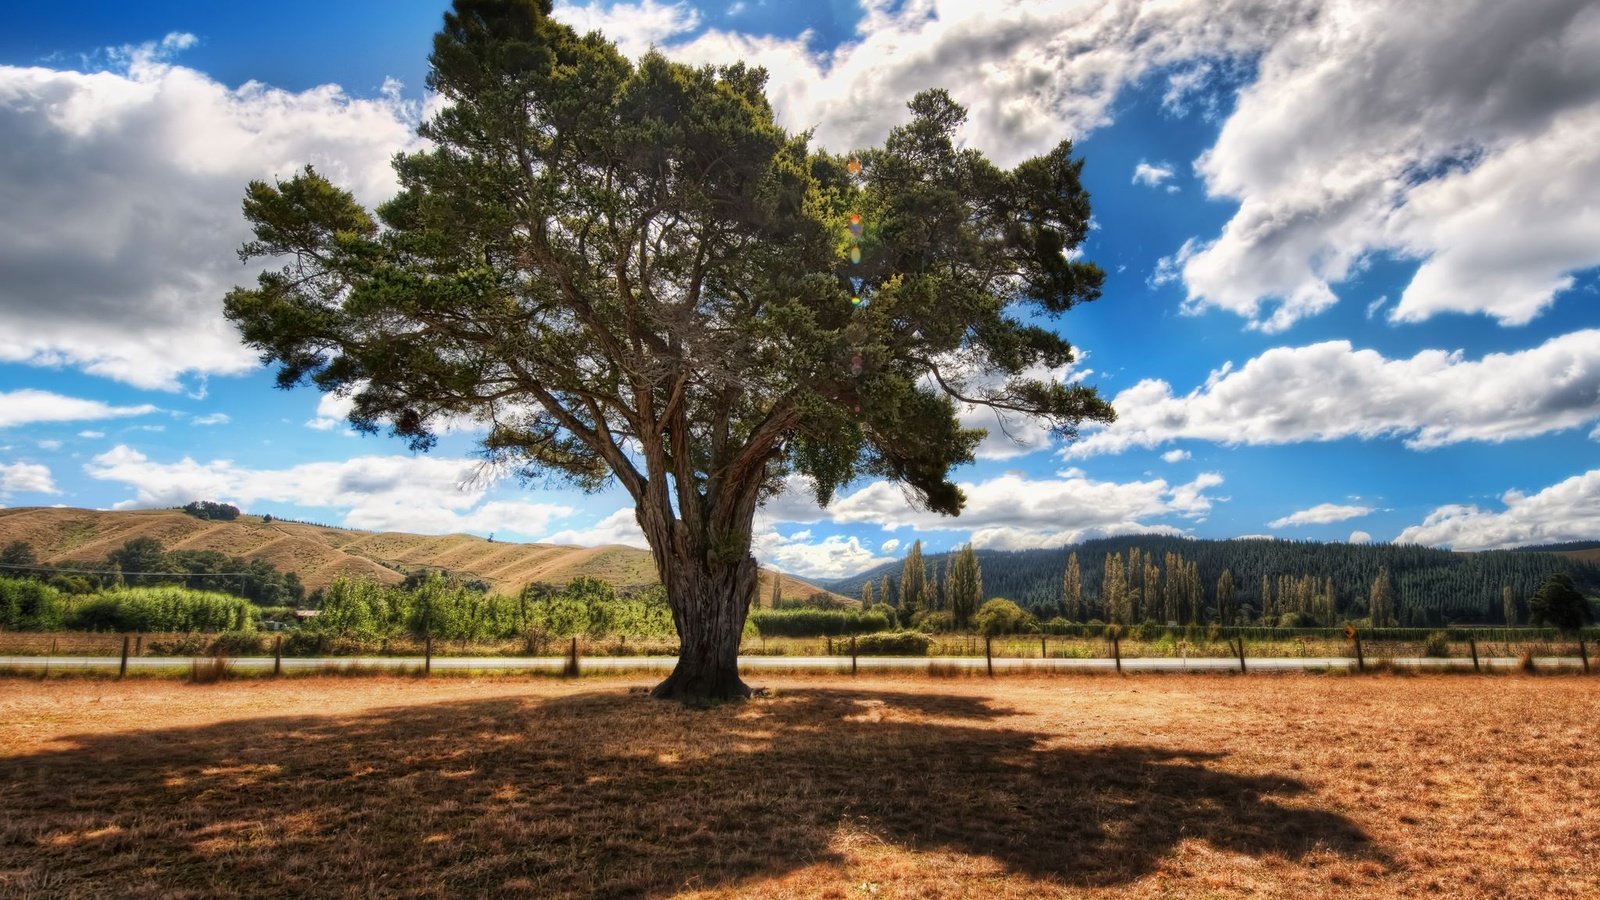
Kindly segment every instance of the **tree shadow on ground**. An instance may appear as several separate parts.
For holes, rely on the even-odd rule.
[[[1007,711],[961,696],[808,689],[738,705],[695,711],[613,689],[547,700],[502,699],[390,708],[357,715],[258,718],[200,727],[72,737],[67,748],[9,760],[0,789],[0,889],[63,895],[117,892],[124,895],[247,894],[436,896],[513,893],[553,896],[628,896],[734,885],[840,859],[835,841],[842,830],[869,834],[894,846],[986,856],[1013,872],[1070,886],[1117,886],[1149,873],[1181,841],[1194,838],[1229,852],[1297,858],[1313,851],[1380,859],[1359,829],[1337,814],[1280,803],[1307,790],[1299,781],[1221,772],[1214,754],[1135,746],[1059,747],[1064,738],[1005,727]]]

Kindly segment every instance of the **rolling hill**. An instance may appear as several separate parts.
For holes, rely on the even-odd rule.
[[[171,509],[118,511],[35,507],[0,509],[0,546],[16,541],[29,543],[42,564],[101,560],[128,541],[142,536],[156,539],[168,550],[210,550],[271,563],[281,570],[296,572],[308,591],[316,591],[340,576],[364,577],[391,584],[402,581],[405,573],[422,569],[446,569],[459,576],[484,580],[500,592],[513,592],[532,582],[564,584],[581,575],[604,579],[620,590],[644,587],[658,583],[649,552],[618,544],[594,547],[496,542],[465,534],[431,536],[392,532],[371,532],[243,515],[232,521],[202,520]],[[780,579],[786,599],[805,598],[822,588],[784,574],[763,570],[758,597],[766,604],[774,575]]]

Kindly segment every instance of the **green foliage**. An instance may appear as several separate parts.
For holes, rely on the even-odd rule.
[[[1529,599],[1530,620],[1536,625],[1549,625],[1568,632],[1574,632],[1594,621],[1594,613],[1585,597],[1577,588],[1572,578],[1564,573],[1556,573],[1546,579]]]
[[[20,577],[27,577],[32,574],[31,567],[38,566],[38,559],[31,545],[24,541],[14,541],[0,548],[0,573],[6,573],[9,567],[13,567],[10,572]]]
[[[989,636],[1022,632],[1032,623],[1032,618],[1011,600],[1000,598],[994,598],[984,603],[975,616],[975,622],[980,633]]]
[[[1310,628],[1320,625],[1315,617],[1306,612],[1295,610],[1284,612],[1278,616],[1275,623],[1276,627],[1289,629]]]
[[[169,632],[246,630],[255,628],[258,612],[254,605],[242,599],[222,594],[168,586],[126,588],[103,592],[78,602],[69,610],[68,623],[71,628],[125,632]]]
[[[915,631],[899,631],[867,634],[857,638],[856,648],[859,655],[876,656],[926,656],[932,644],[932,640],[928,635]]]
[[[194,501],[182,507],[182,511],[191,516],[205,520],[232,521],[240,515],[240,511],[237,507],[227,504],[208,501]]]
[[[840,636],[886,631],[891,627],[883,609],[877,608],[869,611],[851,610],[795,609],[753,611],[748,619],[761,637],[807,637]]]
[[[951,562],[948,579],[948,590],[951,612],[957,627],[964,627],[969,624],[982,597],[983,588],[981,567],[972,546],[968,542]]]
[[[1448,633],[1443,631],[1436,631],[1429,634],[1424,641],[1423,650],[1423,656],[1433,658],[1447,658],[1451,655],[1449,645],[1450,637]]]
[[[948,610],[934,610],[916,616],[914,622],[915,626],[922,631],[930,633],[948,633],[958,629],[952,612]]]
[[[58,590],[34,580],[0,577],[0,630],[13,631],[52,631],[61,629],[66,622],[67,605]]]

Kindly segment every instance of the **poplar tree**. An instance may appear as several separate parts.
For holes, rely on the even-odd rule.
[[[1514,593],[1509,585],[1504,585],[1501,592],[1503,612],[1506,624],[1511,627],[1517,626],[1519,617],[1518,606]]]
[[[882,578],[880,583],[878,595],[878,602],[891,607],[897,605],[892,593],[892,585],[890,576],[886,573]]]
[[[862,585],[862,610],[870,610],[874,604],[873,591],[873,583],[869,580]]]
[[[1374,580],[1369,591],[1369,613],[1373,627],[1377,628],[1386,627],[1395,620],[1395,609],[1394,590],[1389,570],[1385,565]]]
[[[950,562],[947,592],[953,617],[957,627],[965,628],[982,601],[982,586],[981,567],[972,545],[968,542]]]
[[[1069,556],[1063,582],[1063,607],[1066,618],[1073,622],[1085,622],[1081,571],[1077,553],[1073,552]]]
[[[915,540],[903,563],[898,614],[900,621],[909,626],[912,617],[921,610],[925,591],[925,572],[920,540]]]
[[[881,146],[834,155],[779,127],[766,94],[766,72],[744,65],[690,67],[652,51],[633,63],[599,33],[581,34],[551,17],[552,0],[455,0],[432,44],[428,85],[441,99],[421,127],[419,149],[394,158],[399,193],[373,211],[310,167],[287,181],[249,184],[243,210],[255,234],[239,257],[270,262],[253,287],[229,291],[223,310],[285,388],[306,384],[351,399],[350,422],[361,432],[387,430],[422,451],[446,421],[482,423],[481,449],[498,470],[532,484],[555,478],[590,492],[616,485],[630,497],[681,639],[675,670],[652,694],[686,700],[748,697],[736,665],[741,632],[758,584],[752,527],[755,510],[799,475],[821,505],[860,476],[897,482],[921,509],[956,516],[966,501],[950,470],[971,461],[985,431],[961,427],[956,408],[986,407],[1031,418],[1068,440],[1083,421],[1111,421],[1115,413],[1089,386],[1036,375],[1074,362],[1072,346],[1042,322],[1099,295],[1103,272],[1074,253],[1089,233],[1090,206],[1069,141],[1006,170],[956,140],[967,114],[944,90],[921,91]]]
[[[1233,574],[1230,569],[1224,569],[1218,580],[1216,589],[1217,617],[1218,623],[1227,626],[1235,624],[1236,611],[1235,606],[1235,598],[1236,588]]]
[[[773,581],[770,599],[770,609],[779,609],[782,604],[782,578],[775,571],[773,574]]]

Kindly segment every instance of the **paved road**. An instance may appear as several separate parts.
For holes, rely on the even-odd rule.
[[[536,657],[435,657],[431,662],[434,670],[476,670],[560,672],[565,664],[564,658]],[[302,671],[314,669],[420,671],[425,661],[420,657],[283,658],[284,671]],[[968,657],[859,657],[858,669],[867,672],[927,670],[931,666],[983,671],[988,664],[985,659]],[[850,671],[850,657],[741,656],[740,668],[754,672],[813,671]],[[121,664],[118,657],[80,657],[0,656],[0,669],[113,670]],[[1114,659],[1057,659],[995,658],[992,663],[995,670],[1046,672],[1114,671]],[[1238,671],[1240,662],[1234,658],[1131,658],[1122,660],[1122,671]],[[583,672],[669,672],[676,663],[676,657],[584,657],[579,663]],[[1248,672],[1353,669],[1357,664],[1352,658],[1246,658]],[[1404,668],[1432,670],[1469,670],[1474,666],[1470,658],[1394,658],[1391,663]],[[136,657],[128,659],[131,670],[187,668],[192,660],[187,657]],[[271,657],[228,658],[229,667],[236,670],[270,670],[275,662]],[[1579,658],[1542,657],[1534,660],[1537,668],[1580,668]],[[1483,668],[1511,669],[1521,664],[1517,658],[1481,658]]]

